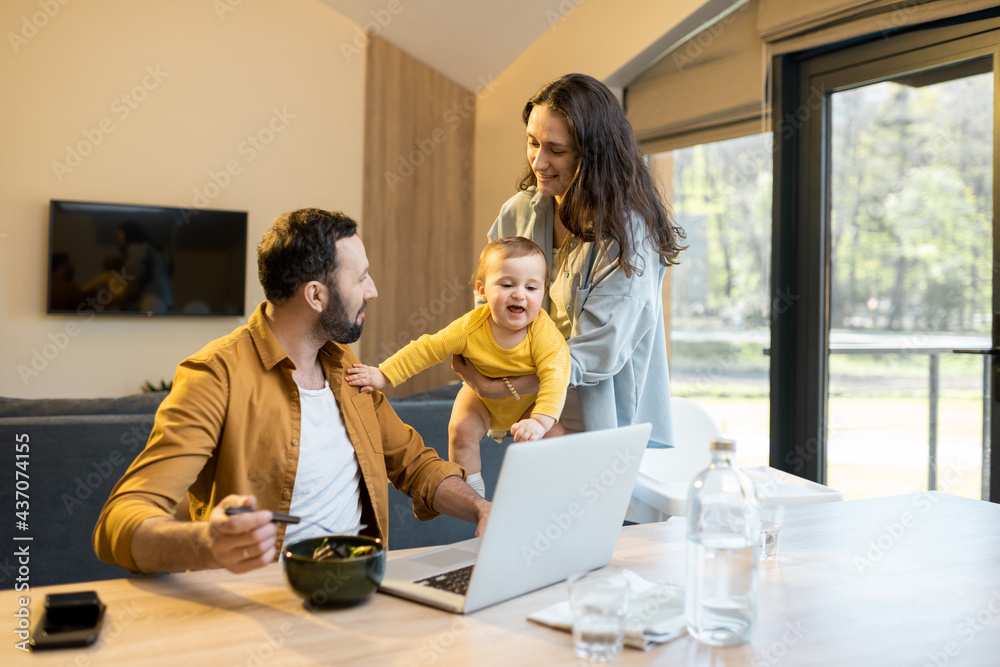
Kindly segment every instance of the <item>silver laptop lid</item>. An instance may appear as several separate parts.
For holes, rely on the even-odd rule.
[[[648,423],[614,429],[588,432],[509,446],[505,454],[495,492],[490,516],[462,611],[468,613],[565,579],[572,573],[601,567],[609,562],[614,551],[651,429]]]

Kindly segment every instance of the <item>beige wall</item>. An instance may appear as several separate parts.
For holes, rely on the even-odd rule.
[[[614,0],[580,0],[577,4],[568,0],[564,4],[569,11],[496,78],[493,92],[480,97],[476,117],[475,168],[475,222],[478,238],[482,239],[496,217],[500,205],[516,191],[516,181],[525,161],[524,128],[519,116],[527,99],[545,83],[566,73],[579,72],[604,80],[637,57],[641,52],[704,4],[706,0],[634,0],[624,3]]]
[[[338,45],[354,41],[356,25],[315,0],[271,2],[189,0],[73,2],[6,0],[0,6],[0,26],[6,37],[0,48],[0,369],[0,395],[20,397],[116,396],[135,392],[144,381],[172,377],[177,361],[242,323],[242,318],[171,319],[95,318],[44,315],[49,199],[58,198],[191,207],[196,194],[233,160],[240,170],[207,206],[250,211],[246,306],[248,314],[263,296],[256,277],[255,246],[277,213],[305,206],[339,209],[358,219],[362,211],[362,187],[365,61],[363,54],[347,61]],[[253,155],[240,144],[268,126],[277,111],[286,116],[272,142]],[[100,140],[71,172],[53,169],[53,162],[66,163],[67,146],[89,141],[85,133]],[[118,98],[139,86],[132,109]],[[22,380],[18,366],[38,372]],[[42,5],[50,5],[51,17],[44,15]],[[10,32],[24,37],[11,43]]]
[[[247,313],[263,298],[256,276],[253,247],[278,213],[305,205],[340,209],[362,221],[365,55],[345,59],[340,44],[354,44],[357,26],[316,0],[286,0],[281,3],[193,0],[71,2],[67,0],[6,0],[0,4],[0,22],[7,41],[0,52],[0,285],[0,396],[31,397],[115,396],[134,392],[143,382],[171,378],[177,361],[244,322],[241,318],[173,319],[94,318],[44,315],[48,200],[53,198],[189,206],[217,173],[234,160],[240,170],[207,206],[249,211]],[[703,4],[697,0],[631,0],[626,6],[611,0],[566,0],[564,16],[553,27],[498,76],[483,72],[484,88],[477,94],[474,158],[474,256],[501,203],[512,194],[524,157],[520,108],[541,84],[566,72],[581,71],[604,80]],[[277,111],[288,116],[287,124],[251,162],[240,144],[267,126]],[[67,162],[67,146],[97,144],[78,164]],[[121,96],[141,87],[127,114]]]

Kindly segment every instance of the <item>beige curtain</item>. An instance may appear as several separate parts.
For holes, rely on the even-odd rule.
[[[768,74],[771,57],[917,24],[960,16],[1000,5],[1000,0],[752,0],[746,3],[734,2],[719,19],[671,50],[625,88],[625,103],[632,125],[645,150],[652,153],[768,131]]]
[[[758,29],[762,40],[768,43],[773,54],[789,53],[867,35],[885,33],[896,28],[964,15],[1000,5],[997,0],[759,0],[758,17]]]
[[[625,89],[625,103],[632,126],[647,151],[654,152],[737,137],[768,130],[761,123],[766,64],[763,59],[763,45],[757,33],[757,0],[750,0],[666,54]]]

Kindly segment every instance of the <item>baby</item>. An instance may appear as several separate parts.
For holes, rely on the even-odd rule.
[[[462,354],[486,377],[538,374],[539,390],[537,394],[519,395],[508,381],[511,396],[498,399],[481,398],[463,384],[454,404],[449,427],[449,458],[465,468],[470,486],[485,497],[485,486],[482,479],[479,443],[485,433],[499,442],[509,429],[516,442],[538,440],[552,429],[562,412],[570,371],[569,350],[565,340],[541,305],[547,283],[547,262],[542,250],[530,240],[522,237],[511,237],[491,242],[482,251],[475,279],[475,291],[485,304],[466,314],[435,334],[424,334],[375,367],[358,364],[347,370],[349,384],[370,391],[380,389],[388,383],[397,386],[419,372],[455,354]]]

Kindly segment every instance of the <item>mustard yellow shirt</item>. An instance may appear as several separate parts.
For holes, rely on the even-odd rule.
[[[297,471],[301,416],[298,388],[291,375],[295,367],[265,321],[262,303],[246,325],[211,343],[178,366],[172,390],[159,406],[148,443],[113,489],[93,533],[94,549],[101,560],[137,572],[131,553],[131,539],[137,526],[148,517],[173,515],[179,501],[188,494],[192,520],[202,520],[221,499],[230,494],[256,495],[258,508],[288,513]],[[361,486],[362,521],[371,527],[363,532],[387,539],[389,510],[387,482],[411,497],[416,517],[426,520],[438,516],[432,506],[437,485],[450,474],[466,478],[462,468],[437,456],[411,427],[403,424],[381,392],[363,393],[346,382],[346,368],[358,362],[348,347],[328,341],[318,355],[355,451],[363,479]],[[279,526],[277,550],[280,554],[285,524]]]
[[[489,323],[490,311],[488,305],[484,304],[456,320],[437,333],[423,335],[380,364],[379,368],[395,387],[416,374],[454,354],[462,354],[484,375],[491,378],[511,376],[537,374],[540,381],[539,393],[522,395],[518,401],[512,396],[496,399],[482,399],[492,417],[491,431],[507,431],[534,404],[532,411],[558,420],[563,408],[570,371],[570,355],[566,341],[546,312],[542,310],[529,326],[525,338],[513,349],[502,348],[495,341]]]

